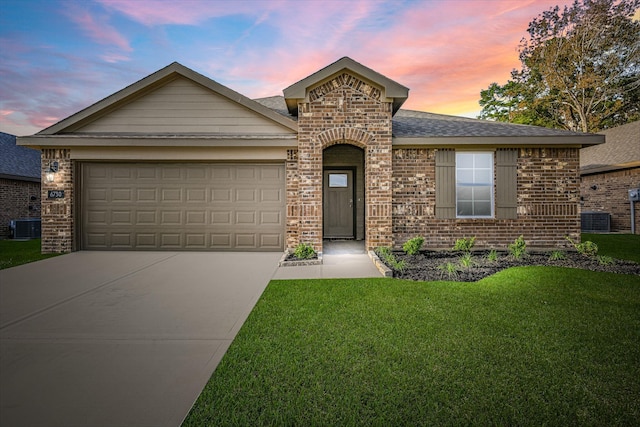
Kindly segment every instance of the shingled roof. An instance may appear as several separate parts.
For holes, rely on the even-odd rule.
[[[16,136],[6,133],[0,132],[0,178],[39,182],[41,173],[40,152],[33,149],[16,145]]]
[[[535,138],[537,143],[558,142],[558,137],[574,139],[575,143],[586,145],[601,144],[604,140],[603,136],[542,127],[498,122],[409,110],[400,109],[392,119],[394,144],[400,145],[425,144],[459,143],[464,139],[475,138],[481,143],[488,143],[488,139],[500,137],[523,138],[528,139]],[[289,114],[284,97],[280,96],[274,96],[254,100],[259,103],[286,117],[296,120],[298,118]]]
[[[597,173],[633,167],[640,167],[640,120],[600,132],[606,136],[606,143],[598,146],[588,147],[581,150],[580,159],[581,174],[586,174]]]

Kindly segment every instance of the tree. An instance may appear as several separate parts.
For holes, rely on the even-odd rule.
[[[640,119],[640,22],[632,20],[633,15],[640,6],[640,0],[575,0],[571,7],[554,7],[533,19],[528,28],[528,37],[523,39],[519,47],[521,70],[513,70],[509,81],[503,87],[494,82],[485,90],[481,91],[481,110],[480,118],[561,128],[577,131],[592,132]]]

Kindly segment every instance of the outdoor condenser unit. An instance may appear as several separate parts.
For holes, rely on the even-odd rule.
[[[610,214],[605,212],[581,212],[581,232],[610,232]]]
[[[12,238],[17,239],[32,239],[41,237],[41,218],[35,219],[18,219],[10,221],[10,227]]]

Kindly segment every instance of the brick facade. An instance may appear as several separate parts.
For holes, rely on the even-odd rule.
[[[531,247],[566,246],[565,235],[579,240],[580,226],[578,213],[579,200],[578,149],[518,149],[518,176],[517,180],[518,204],[516,219],[435,219],[435,149],[411,149],[393,149],[393,233],[395,246],[400,246],[408,239],[420,235],[425,237],[425,248],[451,248],[457,239],[475,236],[479,247],[505,247],[521,234]]]
[[[42,253],[54,253],[69,252],[74,250],[74,227],[73,182],[74,172],[69,149],[42,149],[42,201],[41,205],[42,211]],[[59,165],[59,170],[55,175],[54,182],[50,183],[46,182],[45,175],[52,161],[57,161]],[[65,192],[64,198],[52,199],[47,198],[48,190],[61,190]]]
[[[309,91],[308,102],[299,103],[298,163],[297,167],[299,180],[297,193],[288,190],[289,199],[288,206],[299,205],[299,222],[287,221],[288,245],[293,246],[300,242],[311,243],[317,251],[322,251],[322,213],[322,191],[323,149],[336,144],[352,144],[365,150],[365,189],[366,209],[365,214],[366,244],[368,248],[391,245],[392,241],[391,205],[392,144],[392,104],[382,100],[380,90],[347,73],[343,73]]]
[[[579,148],[566,148],[598,143],[591,136],[490,122],[465,120],[419,112],[396,114],[396,133],[393,137],[393,113],[398,113],[408,94],[408,89],[348,58],[344,58],[284,90],[283,105],[273,105],[279,113],[286,108],[291,116],[297,116],[297,123],[289,118],[265,116],[287,127],[287,138],[273,146],[261,135],[256,135],[261,147],[279,149],[272,151],[285,166],[286,215],[284,228],[286,247],[291,249],[300,243],[309,243],[321,253],[323,242],[323,169],[343,167],[356,172],[355,213],[356,238],[364,238],[367,250],[382,246],[400,246],[408,239],[420,235],[426,238],[425,246],[431,248],[450,248],[458,238],[476,236],[478,246],[504,247],[522,234],[531,247],[566,246],[565,235],[580,239],[580,197]],[[498,149],[493,173],[510,186],[502,185],[496,194],[498,218],[446,219],[455,216],[455,206],[444,206],[448,215],[442,215],[443,205],[451,202],[451,192],[438,187],[439,213],[436,219],[436,169],[447,171],[444,179],[441,172],[438,179],[451,182],[456,180],[450,172],[456,166],[437,149],[455,149]],[[43,148],[42,153],[42,252],[68,252],[75,249],[78,228],[73,224],[80,214],[75,205],[74,191],[81,183],[74,181],[74,163],[71,159],[71,148]],[[180,64],[173,64],[149,77],[151,83],[140,83],[139,94],[173,73],[187,73]],[[115,160],[121,154],[103,138],[86,135],[77,141],[85,140],[90,147],[108,148],[114,156],[100,159]],[[74,131],[75,119],[68,118],[48,129],[50,136]],[[142,131],[131,142],[154,146],[161,140]],[[46,183],[45,174],[51,161],[59,162],[59,170],[53,183]],[[198,76],[198,82],[216,92],[220,90],[217,83]],[[64,190],[64,199],[46,199],[47,190]],[[118,107],[110,98],[101,102],[102,113]],[[229,150],[237,148],[222,139],[213,145]],[[297,147],[290,143],[293,132],[297,132]],[[29,142],[36,147],[42,140],[40,135]],[[171,148],[175,142],[169,134],[166,145]],[[250,99],[240,103],[252,111]],[[121,93],[123,103],[134,95]],[[359,148],[349,155],[346,145]],[[551,148],[528,148],[541,143]],[[262,118],[265,113],[262,108],[254,111]],[[189,69],[186,78],[194,78]]]
[[[611,214],[611,232],[618,232],[631,233],[631,206],[629,201],[628,190],[640,187],[640,167],[593,174],[583,175],[581,179],[582,211],[588,211],[607,212]],[[635,234],[640,234],[640,202],[635,202]]]
[[[40,201],[41,197],[40,190],[40,182],[35,182],[0,178],[0,239],[5,239],[10,237],[10,221],[15,219],[36,218],[40,218]]]

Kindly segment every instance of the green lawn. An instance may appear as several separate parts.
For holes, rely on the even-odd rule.
[[[598,245],[599,254],[610,256],[614,258],[630,260],[640,264],[640,235],[624,234],[590,234],[582,233],[582,241],[590,240]]]
[[[299,280],[271,282],[183,424],[187,426],[232,425],[638,425],[640,406],[640,277],[551,267],[522,267],[506,270],[476,283],[436,282],[415,282],[387,279]],[[606,244],[600,253],[610,254]]]
[[[59,254],[41,254],[41,239],[34,239],[25,241],[15,240],[0,240],[0,269],[12,267],[52,257]]]

